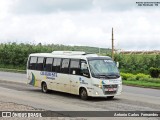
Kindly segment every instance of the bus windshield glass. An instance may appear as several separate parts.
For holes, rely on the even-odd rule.
[[[99,78],[106,78],[110,79],[115,78],[119,78],[120,76],[118,69],[114,61],[105,59],[97,59],[93,60],[89,60],[90,72],[91,70],[92,77]]]

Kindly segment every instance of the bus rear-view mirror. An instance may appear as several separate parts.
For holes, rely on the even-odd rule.
[[[118,69],[119,67],[119,62],[116,62],[116,65]]]

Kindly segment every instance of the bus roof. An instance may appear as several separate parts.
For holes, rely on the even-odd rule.
[[[91,53],[87,53],[80,51],[54,51],[51,53],[35,53],[28,55],[30,56],[45,57],[50,57],[65,58],[73,58],[82,59],[93,58],[97,58],[97,57],[101,58],[112,59],[110,57],[106,56],[99,56],[96,54]]]

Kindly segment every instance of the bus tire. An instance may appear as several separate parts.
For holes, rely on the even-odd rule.
[[[108,96],[107,99],[109,100],[111,100],[115,97],[113,96]]]
[[[86,89],[84,88],[80,88],[80,90],[79,94],[81,99],[83,100],[87,100],[88,99],[88,95]]]
[[[47,85],[45,82],[42,82],[41,89],[43,93],[47,93],[48,92]]]

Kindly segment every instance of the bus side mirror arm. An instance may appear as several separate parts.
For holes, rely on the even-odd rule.
[[[84,73],[83,72],[83,76],[88,77],[89,77],[89,75]]]

